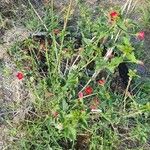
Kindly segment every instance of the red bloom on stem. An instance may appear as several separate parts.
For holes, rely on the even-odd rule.
[[[110,17],[111,21],[115,21],[119,15],[116,11],[112,11],[110,14]]]
[[[145,32],[143,31],[137,33],[137,38],[140,40],[144,40],[145,36]]]
[[[92,87],[89,86],[85,88],[85,93],[88,95],[93,93],[93,91]]]
[[[16,76],[19,80],[22,80],[24,76],[22,72],[18,72]]]
[[[99,85],[103,86],[104,85],[106,81],[103,79],[102,79],[98,81]]]
[[[84,97],[83,92],[79,92],[78,95],[78,96],[80,100],[83,99],[83,95]]]

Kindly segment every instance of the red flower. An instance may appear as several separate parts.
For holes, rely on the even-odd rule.
[[[102,79],[98,81],[99,85],[103,86],[104,85],[106,81],[103,79]]]
[[[111,21],[115,21],[119,15],[116,11],[112,11],[110,14]]]
[[[19,80],[22,80],[24,76],[22,72],[18,72],[16,76]]]
[[[83,92],[79,92],[78,95],[79,99],[83,99],[83,95],[84,97]]]
[[[136,35],[139,40],[144,40],[145,36],[145,32],[143,31],[139,32],[136,34]]]
[[[85,88],[85,93],[88,95],[93,93],[93,91],[92,87],[89,86]]]

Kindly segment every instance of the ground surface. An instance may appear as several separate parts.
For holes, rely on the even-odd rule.
[[[3,122],[3,117],[9,113],[9,110],[3,108],[7,107],[7,105],[11,105],[11,103],[15,101],[19,103],[19,102],[24,100],[26,95],[24,86],[22,82],[18,82],[15,78],[15,75],[17,71],[15,64],[9,56],[7,52],[7,51],[15,42],[23,40],[29,36],[30,36],[31,32],[22,25],[22,17],[24,17],[24,13],[21,13],[25,11],[26,11],[27,5],[27,0],[25,1],[5,0],[1,0],[0,3],[0,12],[4,17],[4,18],[0,27],[0,123],[1,127],[0,131],[0,135],[2,135],[0,138],[0,149],[3,149],[1,145],[3,145],[3,140],[5,140],[6,136],[4,132],[4,131],[8,129],[2,124]],[[87,0],[86,2],[89,7],[93,7],[93,11],[98,5],[101,7],[107,7],[114,6],[119,5],[117,6],[124,4],[126,0]],[[149,53],[150,45],[150,29],[146,29],[145,49],[143,50],[146,56],[144,61],[146,62],[146,66],[147,70],[150,70],[150,51]],[[68,4],[68,0],[64,0],[62,3],[62,0],[56,0],[55,5],[58,10],[58,11],[63,9],[64,5]],[[41,8],[43,4],[41,0],[32,0],[33,6],[38,10],[36,11],[41,10]],[[23,111],[27,111],[26,110],[22,110],[20,106],[17,111],[18,112],[22,114],[19,116],[23,116]],[[134,16],[135,18],[138,16]],[[19,17],[19,22],[18,20]]]

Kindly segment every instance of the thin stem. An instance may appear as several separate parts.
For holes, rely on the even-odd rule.
[[[71,8],[73,1],[74,0],[70,0],[68,8],[67,14],[65,18],[63,29],[62,33],[64,33],[66,29],[69,17],[71,9]],[[64,34],[61,41],[60,50],[58,56],[58,64],[57,69],[59,70],[56,70],[60,72],[58,73],[62,72],[60,70],[61,66],[60,68],[61,61],[62,47],[63,49],[64,37],[65,37]]]
[[[129,3],[126,13],[126,16],[128,14],[133,2],[133,0],[130,0]]]
[[[67,57],[65,68],[64,75],[65,76],[66,76],[67,71],[69,68],[68,69],[68,64],[69,62]]]
[[[92,58],[94,59],[92,59],[79,70],[79,72],[83,69],[89,64],[93,61],[95,61],[93,60],[97,57],[98,53],[95,57]]]
[[[126,100],[128,96],[129,88],[131,84],[132,78],[129,78],[128,84],[126,89],[125,92],[124,101],[123,99],[124,105],[124,112],[125,110],[126,104]]]
[[[123,118],[133,117],[137,115],[142,114],[142,111],[141,110],[136,112],[123,116]]]
[[[70,67],[69,73],[67,74],[69,74],[72,69],[72,68],[78,60],[80,56],[81,55],[78,55]]]
[[[29,4],[39,19],[43,25],[46,30],[47,32],[48,30],[48,29],[40,16],[35,9],[30,1],[31,0],[28,0]]]
[[[127,1],[122,8],[121,14],[123,14],[130,0],[127,0]]]

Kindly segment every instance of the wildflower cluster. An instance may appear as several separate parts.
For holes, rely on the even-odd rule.
[[[41,31],[46,31],[42,28],[44,24],[48,29],[46,34],[32,39],[32,38],[23,41],[22,47],[14,50],[14,56],[17,52],[17,58],[21,52],[21,57],[18,64],[26,64],[15,75],[16,80],[20,81],[29,82],[27,85],[33,90],[34,99],[32,103],[33,107],[27,116],[30,120],[23,124],[32,129],[27,130],[27,140],[24,141],[22,149],[61,149],[65,145],[65,149],[76,149],[74,145],[78,145],[78,141],[80,136],[86,135],[88,138],[87,142],[91,149],[111,149],[117,143],[118,137],[119,128],[126,121],[130,121],[123,118],[128,117],[128,113],[135,114],[144,111],[147,106],[143,106],[140,104],[136,104],[136,101],[129,92],[132,78],[136,76],[135,72],[130,70],[126,71],[127,81],[127,85],[123,86],[123,91],[122,93],[113,88],[113,84],[117,84],[120,80],[122,84],[124,80],[118,72],[119,65],[123,63],[135,63],[144,66],[143,62],[136,59],[136,51],[134,51],[134,45],[131,40],[132,38],[136,40],[140,43],[145,40],[145,32],[135,29],[133,30],[134,26],[130,20],[127,25],[127,23],[123,13],[118,10],[112,10],[103,15],[100,9],[98,17],[94,19],[87,10],[82,7],[79,7],[81,13],[77,23],[77,30],[69,26],[72,22],[71,18],[72,12],[67,11],[67,15],[64,18],[64,25],[58,21],[58,16],[56,16],[51,11],[47,10],[52,16],[52,18],[48,15],[43,16],[43,21],[40,27]],[[139,106],[140,111],[136,111]],[[131,97],[131,101],[127,99]],[[66,13],[64,9],[62,12]],[[97,143],[93,146],[95,141]],[[70,10],[71,6],[68,7]]]

